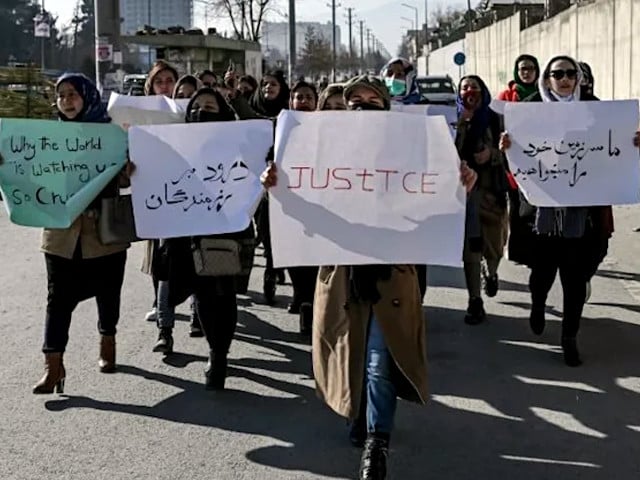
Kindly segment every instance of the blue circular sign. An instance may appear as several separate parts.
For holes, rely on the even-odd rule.
[[[461,66],[465,64],[466,58],[465,54],[463,52],[459,52],[455,54],[453,58],[455,64],[459,66]]]

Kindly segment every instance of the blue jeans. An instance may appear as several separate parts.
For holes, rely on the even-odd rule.
[[[157,302],[157,322],[159,328],[169,328],[173,329],[175,324],[175,308],[171,307],[169,303],[169,291],[170,283],[167,281],[160,281],[158,285]]]
[[[372,433],[383,433],[388,434],[392,432],[397,403],[397,390],[392,378],[393,366],[394,361],[386,345],[383,333],[373,313],[371,317],[367,345],[366,372],[367,411],[367,432]]]

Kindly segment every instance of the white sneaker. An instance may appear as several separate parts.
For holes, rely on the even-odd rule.
[[[158,309],[154,308],[152,310],[148,312],[145,316],[145,320],[150,322],[154,322],[157,321],[157,310]]]
[[[590,281],[587,281],[586,286],[586,293],[585,302],[586,304],[589,300],[591,296],[592,290]]]

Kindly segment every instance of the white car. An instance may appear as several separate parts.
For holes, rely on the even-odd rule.
[[[455,105],[457,96],[456,88],[451,77],[444,75],[438,76],[434,75],[430,76],[417,77],[416,81],[423,100],[421,103],[450,105]]]

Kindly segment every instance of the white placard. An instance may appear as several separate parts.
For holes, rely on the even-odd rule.
[[[274,264],[279,267],[301,265],[422,263],[461,266],[464,229],[466,194],[459,181],[459,158],[443,117],[421,117],[395,112],[319,112],[311,113],[284,111],[278,118],[276,134],[276,162],[278,166],[278,185],[271,190],[270,215]]]
[[[634,204],[640,202],[640,159],[638,149],[633,144],[633,138],[639,123],[638,100],[628,101],[521,103],[509,103],[505,105],[505,126],[513,143],[507,154],[511,170],[524,195],[532,205],[544,207],[561,207]]]
[[[140,96],[132,96],[113,93],[109,99],[108,112],[113,122],[124,128],[127,128],[132,125],[151,125],[177,123],[185,123],[185,116],[186,104],[184,100],[177,100],[171,99],[162,95]]]
[[[391,104],[391,110],[394,111],[418,115],[437,116],[444,116],[450,128],[450,132],[453,138],[455,138],[455,132],[458,119],[457,116],[457,111],[455,106],[435,104],[433,105],[411,105]]]
[[[166,238],[236,232],[247,228],[263,192],[259,177],[264,170],[266,157],[273,143],[273,123],[268,120],[245,120],[247,121],[214,122],[172,125],[137,126],[129,128],[130,159],[137,166],[131,180],[136,229],[140,238]]]

